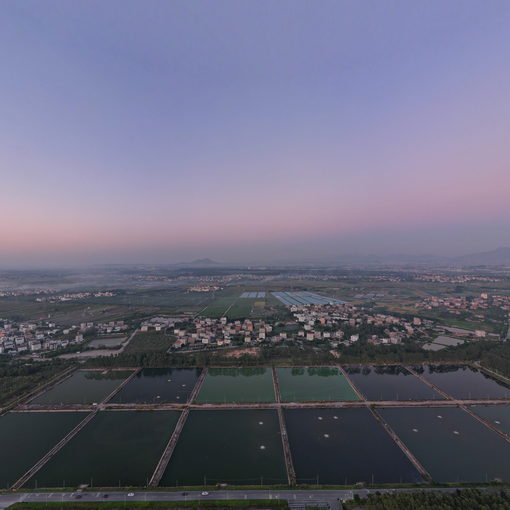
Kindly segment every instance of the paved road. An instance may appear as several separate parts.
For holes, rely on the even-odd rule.
[[[142,491],[133,491],[134,496],[128,496],[129,491],[67,492],[53,492],[10,493],[0,494],[0,509],[4,509],[17,502],[33,502],[100,501],[172,501],[210,499],[216,500],[221,499],[227,500],[232,499],[240,500],[245,499],[286,499],[293,510],[304,509],[305,505],[328,506],[332,510],[340,510],[342,501],[350,500],[357,493],[361,498],[372,492],[386,492],[407,491],[413,489],[358,489],[354,490],[221,490],[213,490],[206,496],[202,496],[200,491],[191,491],[186,493],[178,492]],[[446,492],[454,492],[456,488],[427,489],[426,490],[438,490]]]

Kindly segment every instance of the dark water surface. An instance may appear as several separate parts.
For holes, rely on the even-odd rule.
[[[489,422],[496,428],[510,436],[510,405],[472,405],[470,409]]]
[[[280,386],[281,400],[285,402],[318,401],[354,401],[359,400],[359,398],[347,380],[337,367],[282,367],[277,369],[277,374]]]
[[[0,488],[4,489],[13,484],[50,450],[71,430],[82,420],[86,417],[88,413],[74,412],[48,412],[26,413],[8,413],[0,418]]]
[[[351,367],[344,367],[354,385],[365,395],[368,400],[418,400],[441,399],[445,398],[438,393],[418,378],[412,374],[402,366],[363,366]]]
[[[101,487],[114,486],[145,485],[152,474],[176,425],[179,415],[179,411],[104,411],[98,413],[93,420],[53,457],[25,486],[33,488],[37,479],[37,487],[51,487],[76,486],[83,483]]]
[[[197,410],[191,411],[182,432],[167,469],[161,481],[160,486],[216,484],[223,482],[233,484],[275,484],[287,483],[287,478],[277,412],[273,410]]]
[[[140,372],[122,388],[122,390],[114,396],[111,402],[120,403],[186,403],[201,373],[201,369],[197,368],[184,369],[176,368],[145,368]]]
[[[460,408],[456,407],[430,408],[389,408],[379,409],[380,413],[422,464],[436,482],[485,482],[497,478],[510,482],[510,444]]]
[[[450,365],[439,365],[435,366],[424,366],[414,367],[416,371],[420,373],[439,388],[446,392],[455,398],[464,399],[485,399],[510,398],[510,386],[489,376],[477,369],[468,366]]]
[[[420,482],[422,478],[411,463],[386,431],[366,408],[344,408],[342,409],[301,409],[285,410],[285,416],[295,471],[299,482],[304,483],[337,484],[352,484],[361,481],[371,483],[410,482]]]
[[[248,367],[244,368],[211,368],[209,369],[196,401],[203,403],[240,402],[275,402],[275,396],[271,369],[263,367]]]

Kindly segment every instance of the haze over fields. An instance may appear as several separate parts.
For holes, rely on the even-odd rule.
[[[80,0],[24,1],[4,0],[0,6],[0,163],[3,193],[0,208],[1,267],[110,263],[174,263],[206,257],[228,263],[269,263],[337,260],[349,254],[457,257],[510,245],[510,154],[507,147],[510,128],[510,3],[505,0],[360,2],[355,0],[310,2],[302,0],[190,2],[186,0],[149,2]]]

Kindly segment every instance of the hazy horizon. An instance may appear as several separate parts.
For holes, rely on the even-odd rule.
[[[510,128],[510,3],[503,1],[321,1],[151,1],[5,1],[0,6],[0,133],[3,194],[0,203],[0,268],[117,263],[178,263],[207,257],[225,263],[254,263],[324,261],[347,254],[460,256],[510,245],[510,154],[507,147]]]

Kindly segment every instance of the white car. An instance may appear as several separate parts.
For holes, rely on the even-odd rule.
[[[210,494],[206,491],[204,491],[200,494],[203,496],[207,496]]]
[[[132,492],[131,492],[126,495],[129,497],[134,497],[134,493]]]

